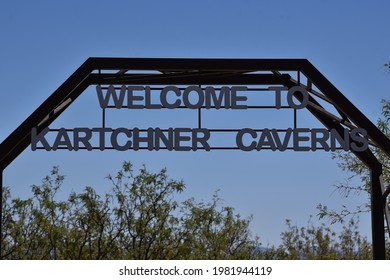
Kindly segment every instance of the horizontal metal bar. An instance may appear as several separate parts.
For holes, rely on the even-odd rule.
[[[192,75],[168,74],[124,74],[119,77],[114,74],[90,74],[91,84],[96,85],[120,85],[124,84],[145,85],[190,85],[199,84],[206,85],[210,84],[211,85],[283,85],[285,81],[290,79],[290,75],[277,76],[273,74],[234,74],[227,76],[200,75],[196,74]]]
[[[246,91],[265,91],[269,92],[274,91],[267,87],[265,88],[247,88]],[[150,90],[153,91],[160,91],[164,89],[164,87],[150,87]],[[101,89],[106,90],[108,89],[108,86],[101,86]],[[114,86],[114,89],[119,90],[121,89],[121,86]],[[184,90],[187,88],[185,87],[179,87],[181,86],[177,87],[180,90]],[[212,87],[216,90],[219,91],[222,89],[219,87]],[[204,90],[207,88],[205,87],[201,87],[202,90]]]
[[[210,147],[210,150],[242,150],[238,147],[230,147],[232,146],[224,147],[220,147],[216,146],[218,147]],[[104,147],[104,150],[115,150],[115,148],[113,147]],[[57,150],[68,150],[68,148],[66,147],[58,147]],[[272,148],[270,147],[264,147],[260,150],[272,150]],[[139,147],[138,150],[148,150],[148,147]],[[36,150],[45,150],[45,148],[43,147],[36,147]],[[159,150],[168,150],[168,148],[166,147],[159,147]],[[92,147],[92,150],[101,150],[100,147]],[[87,148],[85,147],[79,147],[78,150],[87,150]],[[318,150],[325,150],[325,148],[321,147],[319,147],[315,149]],[[198,150],[205,150],[205,148],[203,147],[197,147]],[[287,147],[286,150],[292,150],[295,148],[291,147]],[[340,147],[336,147],[335,149],[337,150],[341,150],[344,148]],[[127,149],[128,150],[135,150],[132,147]],[[154,149],[153,149],[152,151],[158,151]],[[258,151],[255,149],[253,149],[253,151]]]
[[[237,59],[189,58],[120,58],[98,57],[92,57],[87,60],[88,64],[95,66],[95,69],[110,70],[119,70],[123,69],[136,70],[156,70],[168,72],[175,71],[185,71],[203,69],[201,70],[218,71],[267,71],[271,69],[288,71],[301,70],[303,66],[309,63],[307,59]]]
[[[269,105],[271,106],[247,106],[246,110],[247,109],[278,109],[276,106]],[[167,109],[171,110],[178,109],[183,109],[196,110],[200,108],[191,109],[185,106],[179,106],[173,109],[167,108],[163,106],[161,106],[161,109]],[[121,106],[121,108],[127,108],[131,110],[137,110],[148,109],[145,105],[143,108],[135,109],[129,108],[126,106]],[[291,107],[287,106],[280,106],[279,109],[293,109]],[[113,105],[110,105],[105,108],[114,109],[118,109],[117,107]],[[242,111],[246,109],[235,109],[227,108],[227,109],[235,111]],[[209,110],[210,109],[217,109],[216,106],[210,106]],[[201,106],[200,109],[209,109],[204,106]],[[225,109],[225,106],[220,106],[220,109]],[[160,110],[158,109],[152,109],[155,110]]]
[[[210,132],[238,132],[242,130],[243,129],[208,129],[203,127],[203,129],[207,129]],[[278,132],[286,132],[289,130],[285,129],[274,129]],[[62,129],[49,129],[49,132],[58,132]],[[266,129],[251,129],[256,132],[261,132],[265,130]],[[138,129],[139,132],[148,132],[148,129]],[[114,128],[104,128],[108,131],[113,131],[116,129]],[[160,129],[161,132],[169,132],[169,129]],[[76,129],[66,129],[64,130],[68,132],[72,132]],[[129,131],[133,131],[135,129],[128,129]]]

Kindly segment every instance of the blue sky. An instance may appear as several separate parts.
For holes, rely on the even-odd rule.
[[[0,73],[1,77],[0,128],[0,142],[6,137],[28,116],[89,57],[129,57],[258,58],[307,58],[351,101],[375,123],[380,114],[380,99],[389,98],[390,77],[382,65],[390,59],[389,44],[388,13],[390,6],[389,1],[224,1],[8,1],[0,4]],[[231,205],[244,216],[253,214],[252,231],[260,236],[263,243],[279,244],[279,233],[285,229],[285,219],[290,219],[299,226],[305,225],[310,215],[316,215],[316,204],[322,203],[338,209],[343,204],[353,205],[364,202],[366,198],[362,196],[346,201],[334,192],[333,185],[346,179],[348,175],[340,171],[328,152],[275,152],[267,151],[246,153],[239,151],[185,152],[108,152],[48,152],[27,150],[5,170],[4,181],[16,195],[27,196],[30,184],[38,184],[54,164],[59,166],[67,177],[63,191],[81,190],[88,184],[103,192],[110,186],[104,177],[116,171],[124,160],[131,160],[137,168],[143,164],[155,171],[167,166],[171,178],[184,180],[188,186],[184,196],[208,200],[217,188],[226,205]],[[98,104],[92,87],[50,127],[79,127],[82,122],[93,121]],[[363,233],[370,235],[370,218],[363,216],[360,226]],[[127,113],[121,111],[110,120],[119,127]],[[302,115],[303,121],[311,123],[310,116]],[[235,121],[244,123],[249,120],[241,117]]]

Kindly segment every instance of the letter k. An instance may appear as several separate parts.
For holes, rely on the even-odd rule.
[[[37,148],[37,144],[40,142],[47,151],[49,151],[52,149],[49,144],[45,138],[45,136],[49,131],[50,129],[47,127],[44,129],[37,135],[37,129],[35,126],[31,131],[31,147],[32,151],[35,151]]]

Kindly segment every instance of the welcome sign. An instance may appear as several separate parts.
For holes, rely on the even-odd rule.
[[[48,127],[38,134],[35,127],[31,132],[31,149],[34,151],[38,149],[44,149],[48,151],[55,151],[59,149],[74,151],[81,149],[91,150],[95,149],[92,143],[98,143],[96,148],[101,150],[112,149],[120,151],[146,149],[150,151],[164,149],[171,151],[195,151],[199,149],[209,151],[213,148],[208,143],[212,136],[210,129],[201,127],[195,128],[186,127],[172,128],[149,127],[144,129],[138,127],[124,128],[95,127],[91,128],[81,127],[70,130],[63,128],[56,130],[56,135],[49,140],[45,137],[52,132]],[[194,110],[198,109],[215,110],[248,110],[249,106],[247,93],[249,89],[247,86],[224,86],[217,88],[212,86],[202,87],[193,85],[182,88],[173,85],[163,87],[160,91],[152,90],[151,86],[123,85],[118,89],[111,85],[104,90],[101,85],[96,85],[96,91],[99,104],[102,109],[110,108],[141,110],[139,109],[153,110],[186,108]],[[235,148],[244,151],[260,151],[266,149],[285,151],[290,147],[295,151],[314,151],[318,149],[329,151],[340,149],[347,151],[351,150],[359,152],[368,149],[367,132],[361,128],[346,128],[342,130],[319,128],[286,128],[282,130],[270,127],[259,130],[245,127],[235,132]],[[274,93],[274,107],[277,111],[282,108],[282,92],[286,92],[285,101],[291,109],[298,110],[306,108],[309,103],[309,96],[307,90],[301,86],[294,86],[289,89],[285,87],[269,87],[268,90]],[[298,93],[301,97],[299,101],[294,98]],[[152,95],[159,97],[153,100]],[[262,104],[254,104],[258,106]]]

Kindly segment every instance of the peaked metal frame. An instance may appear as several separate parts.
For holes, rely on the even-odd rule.
[[[307,109],[328,129],[342,130],[344,126],[364,128],[367,132],[370,143],[381,149],[390,158],[390,140],[306,59],[194,59],[120,58],[89,58],[45,101],[17,128],[0,145],[0,210],[2,211],[3,190],[2,179],[4,169],[31,144],[31,128],[37,128],[38,133],[51,124],[62,112],[68,108],[89,85],[106,84],[176,85],[207,84],[230,85],[256,85],[263,84],[272,85],[277,84],[290,88],[297,85],[304,86],[310,94]],[[351,151],[371,170],[371,207],[372,229],[373,259],[385,259],[385,246],[384,215],[388,210],[385,202],[388,191],[384,188],[382,180],[382,165],[371,151],[369,148],[362,152]],[[315,98],[320,98],[335,107],[340,117],[328,112]],[[285,71],[298,71],[299,75],[297,80],[292,79],[290,75],[281,73]],[[307,80],[306,85],[300,82],[300,74],[304,75]],[[2,231],[0,227],[0,240],[3,240]],[[0,214],[0,226],[4,223]],[[0,248],[0,259],[2,259],[2,248]],[[295,97],[301,99],[300,94]],[[153,73],[144,71],[154,71]]]

